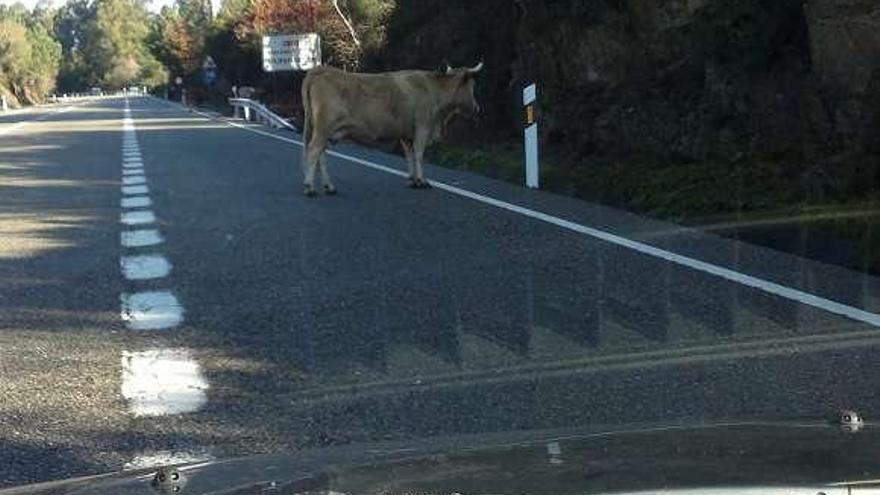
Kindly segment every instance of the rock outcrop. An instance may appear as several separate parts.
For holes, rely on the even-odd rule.
[[[543,139],[583,157],[645,159],[655,161],[737,160],[752,154],[771,153],[808,162],[875,148],[879,138],[880,4],[873,0],[495,0],[476,2],[462,0],[401,0],[389,27],[387,48],[370,63],[375,69],[407,66],[436,67],[446,59],[455,64],[468,64],[483,56],[488,70],[481,84],[481,97],[490,111],[485,125],[493,131],[517,131],[520,113],[517,94],[524,83],[536,80],[540,89]]]

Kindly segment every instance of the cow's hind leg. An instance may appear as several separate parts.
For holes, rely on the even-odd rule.
[[[308,196],[313,196],[316,194],[315,185],[315,173],[319,162],[322,158],[324,153],[324,144],[318,144],[325,140],[313,135],[311,140],[305,148],[303,159],[304,185],[304,193]]]
[[[321,174],[322,179],[322,183],[325,194],[330,195],[334,195],[338,192],[336,188],[332,181],[327,169],[326,160],[326,153],[322,153],[319,160],[319,166]]]

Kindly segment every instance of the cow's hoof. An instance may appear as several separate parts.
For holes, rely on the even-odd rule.
[[[410,179],[410,187],[418,189],[426,189],[431,187],[427,180],[419,178]]]
[[[316,192],[313,186],[305,186],[304,188],[304,192],[305,196],[310,197],[315,197],[317,193]]]
[[[334,187],[324,185],[324,191],[325,195],[332,196],[337,194],[337,189]]]
[[[418,188],[419,186],[417,180],[414,178],[410,177],[409,179],[408,177],[407,183],[408,187],[413,188]]]

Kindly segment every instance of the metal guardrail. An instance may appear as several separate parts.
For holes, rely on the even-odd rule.
[[[234,118],[242,118],[247,121],[254,121],[269,125],[275,128],[284,128],[296,131],[300,131],[284,119],[270,110],[264,105],[257,101],[245,98],[230,98],[228,101],[234,109]]]

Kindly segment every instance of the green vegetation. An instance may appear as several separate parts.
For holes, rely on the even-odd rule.
[[[13,101],[32,101],[54,89],[61,58],[61,48],[51,34],[52,22],[51,13],[40,5],[32,13],[19,4],[9,7],[0,4],[0,91]]]
[[[859,179],[878,172],[880,164],[855,158],[835,165],[836,181],[828,181],[823,170],[806,170],[799,154],[781,152],[745,157],[735,162],[672,163],[660,165],[646,161],[599,163],[582,162],[574,164],[564,157],[550,155],[542,158],[541,181],[543,189],[625,209],[663,219],[688,223],[704,223],[735,214],[753,218],[764,216],[825,213],[845,207],[851,209],[859,205],[874,204],[877,199],[870,183],[858,185]],[[430,161],[440,166],[473,172],[521,185],[524,179],[522,151],[520,146],[512,144],[465,147],[446,144],[433,146],[429,153]]]
[[[160,88],[179,76],[195,99],[202,101],[218,100],[228,95],[232,85],[277,86],[280,78],[286,86],[290,81],[283,75],[264,74],[260,66],[260,37],[268,34],[314,31],[322,35],[325,62],[355,69],[367,55],[379,49],[385,42],[386,20],[393,11],[395,0],[224,0],[215,17],[210,0],[178,0],[158,13],[149,13],[146,0],[70,0],[55,10],[47,1],[30,11],[22,5],[0,6],[0,90],[14,102],[36,103],[52,92],[81,92],[97,85],[109,91],[136,84]],[[209,55],[218,65],[218,77],[211,81],[202,79],[202,64]],[[284,93],[287,99],[292,98],[293,91]]]

